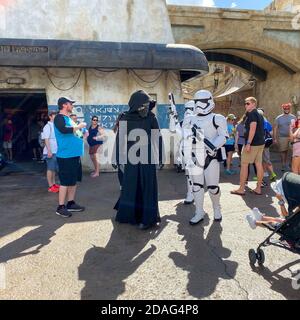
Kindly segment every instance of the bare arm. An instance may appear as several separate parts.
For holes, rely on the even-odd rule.
[[[48,157],[49,158],[53,157],[52,156],[52,153],[50,144],[50,140],[49,139],[45,139],[45,144],[47,149]]]
[[[239,131],[237,130],[236,129],[235,141],[235,145],[238,146],[239,135]]]
[[[95,138],[94,136],[94,140],[99,141],[104,141],[106,138],[105,130],[104,129],[99,127],[98,132],[98,134]]]
[[[279,125],[275,124],[273,134],[275,144],[278,140],[278,126]]]
[[[292,127],[290,131],[290,136],[291,140],[293,140],[299,137],[300,132],[300,128],[298,128],[294,133]]]
[[[257,127],[257,123],[256,122],[252,122],[250,125],[250,128],[248,140],[247,142],[253,143],[252,142],[254,138]]]

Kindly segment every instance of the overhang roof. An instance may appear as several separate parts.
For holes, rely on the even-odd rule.
[[[191,45],[139,43],[84,41],[62,40],[22,39],[2,39],[0,41],[0,66],[35,67],[72,67],[114,69],[137,69],[160,70],[181,70],[185,75],[203,75],[207,73],[209,69],[207,60],[203,52],[199,49]]]

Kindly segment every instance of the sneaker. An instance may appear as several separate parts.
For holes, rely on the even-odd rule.
[[[270,176],[270,181],[273,182],[275,182],[277,180],[277,176],[276,173],[272,173],[271,178]]]
[[[58,190],[54,185],[52,187],[48,188],[48,192],[51,193],[58,193],[59,192],[59,188]]]
[[[252,215],[255,219],[257,221],[262,221],[263,217],[263,215],[258,208],[253,208],[252,211]]]
[[[266,182],[264,181],[262,181],[261,187],[263,188],[268,186]]]
[[[83,207],[79,205],[74,202],[70,204],[66,204],[68,205],[66,207],[69,212],[81,212],[85,211],[85,207]]]
[[[67,209],[64,205],[63,207],[58,207],[56,213],[58,215],[65,218],[70,218],[72,215]]]
[[[60,189],[60,185],[56,184],[54,184],[54,186],[56,189]]]
[[[257,226],[256,225],[256,221],[254,217],[253,218],[252,214],[248,214],[246,217],[246,219],[248,222],[251,229],[255,230]]]

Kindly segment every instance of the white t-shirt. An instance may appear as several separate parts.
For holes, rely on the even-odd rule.
[[[50,146],[52,154],[56,154],[58,148],[55,134],[54,127],[54,123],[49,121],[45,126],[43,129],[42,135],[42,139],[49,139]],[[47,146],[45,146],[43,152],[44,156],[48,154]]]

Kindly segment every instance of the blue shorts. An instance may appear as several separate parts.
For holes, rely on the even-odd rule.
[[[46,155],[45,158],[47,165],[47,170],[50,171],[57,172],[59,171],[58,166],[56,155],[53,155],[52,158],[48,158]]]

